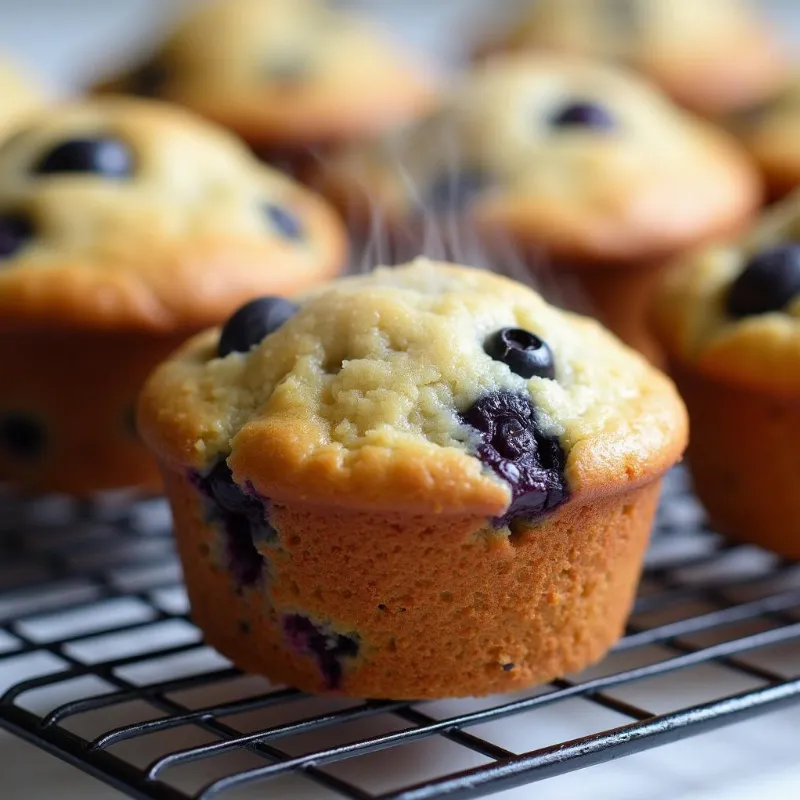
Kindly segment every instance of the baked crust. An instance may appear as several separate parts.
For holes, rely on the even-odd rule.
[[[350,148],[321,164],[310,182],[331,199],[355,225],[368,229],[376,224],[415,242],[430,239],[426,217],[439,217],[444,232],[456,225],[464,242],[476,233],[482,243],[498,240],[537,260],[569,261],[575,267],[658,261],[741,227],[758,209],[763,191],[757,170],[732,136],[682,111],[640,78],[623,70],[570,56],[518,54],[498,57],[483,64],[449,99],[437,113],[397,135]],[[570,101],[592,102],[612,118],[611,128],[555,127],[551,118]],[[431,199],[441,181],[457,186],[463,175],[476,175],[484,182],[467,205],[454,195],[443,202]]]
[[[788,241],[796,241],[800,230],[800,195],[794,194],[766,212],[755,228],[739,239],[712,246],[688,256],[666,276],[653,310],[654,330],[670,358],[684,364],[711,379],[777,396],[800,397],[800,297],[795,297],[783,311],[733,318],[726,312],[725,303],[728,291],[754,253]]]
[[[333,11],[317,0],[220,0],[191,13],[152,59],[164,76],[155,93],[159,97],[185,106],[233,130],[255,146],[301,148],[335,143],[370,135],[412,119],[429,108],[436,95],[433,77],[380,31],[340,11]],[[138,70],[100,86],[103,91],[137,92]]]
[[[331,277],[343,267],[347,239],[339,219],[324,201],[286,177],[256,161],[241,142],[185,111],[152,101],[104,97],[41,113],[0,149],[0,212],[22,213],[32,221],[36,234],[27,246],[2,262],[0,273],[0,329],[66,327],[164,332],[176,330],[194,331],[218,321],[245,299],[259,293],[288,293]],[[90,174],[35,175],[32,168],[51,147],[70,139],[97,135],[114,136],[127,144],[134,156],[134,174],[117,180]],[[287,237],[263,212],[267,203],[291,215],[300,229],[299,237]]]
[[[227,457],[237,482],[274,501],[395,512],[502,516],[512,499],[508,485],[482,466],[470,451],[459,416],[481,396],[505,390],[529,395],[540,414],[540,426],[558,436],[567,456],[566,476],[571,496],[585,499],[613,494],[657,478],[680,457],[686,441],[686,412],[670,381],[594,322],[548,306],[535,292],[507,279],[479,270],[420,261],[413,264],[342,280],[305,298],[300,312],[250,352],[216,359],[217,331],[202,333],[153,373],[142,394],[139,407],[140,432],[161,461],[179,468],[205,472],[221,457]],[[485,336],[507,325],[530,329],[550,344],[556,359],[557,380],[523,379],[482,351]]]

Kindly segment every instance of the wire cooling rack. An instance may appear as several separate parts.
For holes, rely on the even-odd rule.
[[[316,698],[242,674],[202,643],[200,632],[190,623],[163,500],[129,503],[122,496],[87,505],[58,498],[25,502],[0,495],[0,725],[135,798],[346,798],[392,800],[477,797],[551,777],[727,725],[800,701],[800,569],[753,547],[729,545],[707,529],[680,470],[669,474],[637,606],[626,635],[607,659],[594,669],[518,695],[468,700],[415,703]]]

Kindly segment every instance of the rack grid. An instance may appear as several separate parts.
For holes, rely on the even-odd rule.
[[[754,547],[729,543],[707,528],[681,469],[669,473],[635,611],[626,634],[606,660],[590,670],[520,694],[472,700],[414,703],[313,697],[242,674],[204,644],[200,632],[191,624],[170,533],[169,513],[162,499],[133,502],[122,494],[86,504],[55,497],[37,501],[0,496],[0,725],[133,797],[166,800],[261,797],[353,798],[357,800],[423,800],[476,797],[556,776],[735,723],[800,701],[800,568]],[[676,694],[675,682],[693,672],[702,677],[688,683]],[[513,725],[520,718],[541,724]]]

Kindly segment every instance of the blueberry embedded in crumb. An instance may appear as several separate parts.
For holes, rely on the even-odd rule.
[[[218,356],[222,358],[233,352],[247,352],[253,347],[259,344],[264,338],[277,330],[298,311],[299,307],[286,299],[277,297],[263,297],[252,301],[239,308],[228,320],[222,330],[218,347]]]
[[[21,460],[29,460],[34,459],[41,455],[45,449],[46,437],[43,426],[32,416],[23,412],[14,412],[0,417],[0,451],[5,451],[8,455]]]
[[[537,377],[555,379],[555,366],[552,352],[548,344],[531,332],[516,328],[504,328],[489,336],[484,345],[485,352],[492,358],[507,364],[512,371],[526,379]]]
[[[196,477],[198,488],[211,504],[212,517],[221,524],[225,532],[228,565],[235,580],[242,587],[251,586],[261,579],[264,568],[264,559],[255,546],[256,541],[273,541],[277,535],[268,521],[266,503],[253,493],[246,493],[234,482],[230,469],[225,460],[220,460],[206,477]]]
[[[326,626],[318,626],[308,618],[299,614],[292,614],[283,618],[283,633],[289,644],[299,652],[313,655],[316,659],[328,689],[336,689],[340,687],[343,670],[342,659],[357,657],[359,650],[359,644],[356,638],[335,633]]]
[[[729,315],[738,318],[780,311],[786,307],[800,292],[800,243],[790,243],[777,246],[754,255],[731,286],[726,299],[726,305]]]
[[[437,213],[459,213],[467,210],[477,197],[485,191],[491,184],[491,180],[486,172],[475,168],[467,168],[449,172],[438,177],[431,185],[427,194],[427,202],[424,209]]]
[[[114,179],[130,177],[133,173],[135,160],[131,148],[118,138],[103,136],[88,138],[78,138],[58,143],[41,158],[32,169],[33,174],[41,176],[45,175],[85,173]]]
[[[587,128],[602,131],[608,131],[615,127],[616,121],[609,111],[599,104],[586,100],[574,100],[560,108],[550,119],[551,125],[558,128]]]
[[[18,212],[8,212],[0,214],[0,260],[14,256],[34,238],[34,228],[28,217]]]
[[[537,424],[535,407],[528,396],[509,392],[498,392],[479,399],[463,415],[463,421],[477,432],[479,440],[476,450],[477,457],[500,478],[509,484],[512,494],[512,502],[506,514],[494,522],[499,526],[505,525],[517,518],[532,520],[557,507],[569,498],[565,475],[566,456],[557,437],[544,434]]]
[[[297,241],[302,240],[304,234],[304,230],[300,221],[294,214],[285,208],[273,203],[264,203],[262,209],[264,214],[273,229],[286,239]]]

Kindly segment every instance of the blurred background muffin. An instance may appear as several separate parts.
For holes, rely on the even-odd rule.
[[[165,99],[184,105],[240,134],[249,144],[268,160],[293,162],[292,155],[351,141],[405,123],[427,109],[435,97],[433,72],[419,58],[393,42],[384,32],[357,16],[335,9],[322,0],[218,0],[189,12],[171,36],[142,63],[129,72],[98,87],[102,91],[126,92]]]
[[[800,194],[794,194],[767,212],[754,230],[737,241],[704,249],[686,260],[666,281],[655,306],[656,330],[670,358],[672,371],[689,409],[691,429],[689,462],[697,494],[706,507],[714,527],[736,539],[754,542],[793,559],[800,557],[800,508],[798,446],[800,426]]]
[[[32,77],[24,73],[16,64],[0,57],[0,141],[18,126],[23,123],[27,116],[45,105],[45,91]]]
[[[310,286],[338,272],[345,260],[345,235],[338,219],[326,203],[278,172],[260,164],[237,138],[184,110],[151,101],[111,98],[74,104],[39,114],[0,150],[0,480],[33,488],[82,494],[122,486],[158,487],[157,470],[138,441],[132,417],[137,390],[149,370],[193,332],[218,322],[247,298],[264,292],[279,294]]]
[[[740,135],[744,144],[763,172],[770,198],[779,198],[800,186],[800,73],[795,73],[791,81],[778,96],[734,120],[734,128]]]
[[[647,82],[626,70],[577,56],[522,54],[497,56],[475,69],[437,112],[399,134],[354,147],[320,164],[316,185],[341,207],[352,224],[368,228],[377,218],[410,253],[429,250],[434,235],[459,256],[459,247],[473,238],[490,253],[487,261],[502,269],[508,251],[547,277],[555,299],[594,313],[625,340],[653,357],[657,354],[645,326],[645,313],[654,281],[665,262],[681,252],[742,227],[760,205],[762,187],[755,169],[732,137],[679,108]]]
[[[492,45],[492,49],[550,49],[624,61],[646,73],[679,102],[703,114],[716,115],[751,105],[770,96],[786,78],[787,58],[776,35],[759,15],[757,5],[740,0],[536,0],[528,4],[528,11],[506,38]]]

